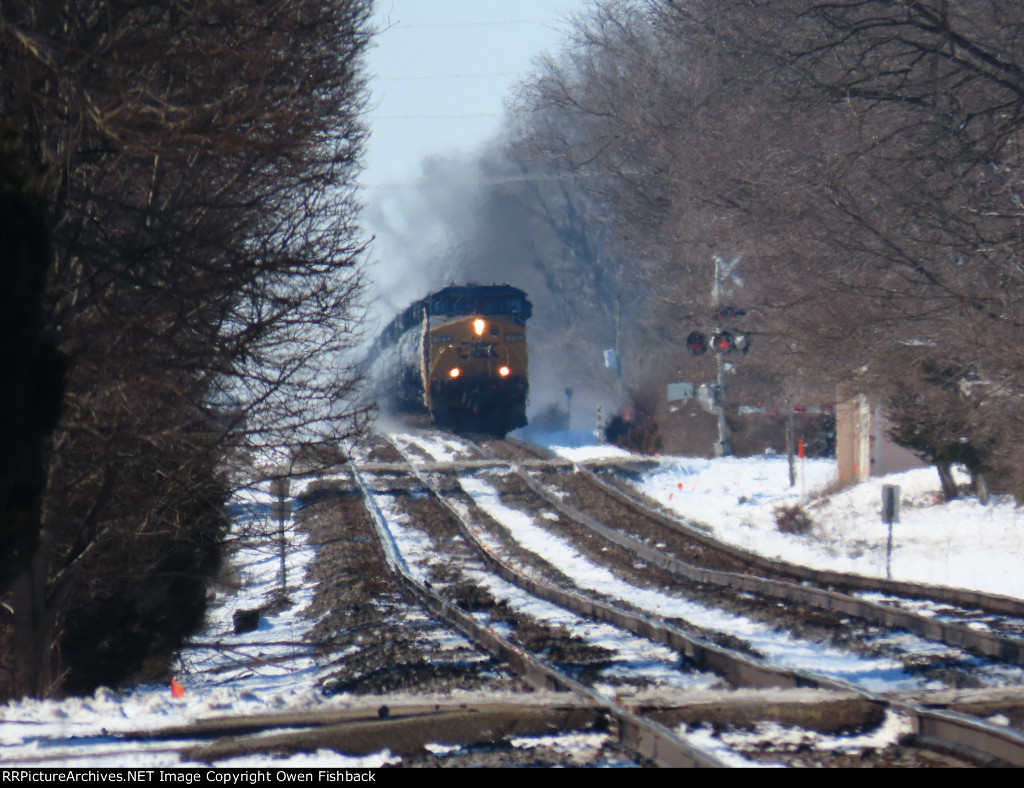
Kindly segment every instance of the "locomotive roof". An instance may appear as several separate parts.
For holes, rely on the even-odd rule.
[[[474,283],[469,283],[462,285],[451,285],[428,294],[428,298],[439,296],[443,297],[461,295],[511,295],[526,296],[524,291],[507,284],[496,285],[498,284],[485,285]]]
[[[532,306],[524,291],[506,284],[498,285],[483,285],[471,283],[464,285],[452,285],[431,293],[423,300],[429,307],[431,314],[440,315],[479,314],[490,314],[513,315],[525,321],[531,316]]]
[[[411,304],[393,318],[374,342],[364,362],[364,365],[377,355],[381,347],[393,344],[407,331],[422,321],[425,308],[431,314],[443,316],[478,314],[500,315],[509,317],[522,326],[532,316],[532,305],[524,291],[509,285],[483,285],[470,283],[465,285],[452,285],[433,292]]]

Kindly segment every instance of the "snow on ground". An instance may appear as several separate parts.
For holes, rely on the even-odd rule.
[[[888,528],[881,518],[882,485],[900,485],[902,502],[900,521],[893,526],[893,548],[890,567],[892,579],[966,588],[1024,599],[1024,513],[1011,499],[995,497],[989,506],[981,506],[973,496],[942,504],[936,471],[929,467],[875,478],[824,498],[817,494],[836,479],[836,461],[816,459],[798,462],[799,478],[794,488],[789,487],[787,458],[769,455],[750,458],[657,458],[654,470],[643,473],[636,486],[649,497],[689,520],[708,526],[716,538],[754,552],[811,567],[885,578]],[[775,520],[778,508],[802,503],[814,526],[807,536],[780,533]],[[578,461],[597,456],[617,456],[620,449],[551,447],[556,453]]]
[[[832,461],[807,460],[796,488],[789,488],[786,458],[767,456],[746,459],[652,458],[653,467],[633,481],[644,493],[688,519],[706,524],[718,538],[762,554],[812,566],[877,576],[885,576],[886,528],[879,516],[882,483],[900,484],[903,494],[902,521],[894,526],[893,578],[972,588],[1024,598],[1024,514],[1004,499],[984,508],[971,498],[946,504],[933,503],[939,485],[934,470],[928,469],[873,480],[821,500],[814,493],[829,483],[835,471]],[[177,676],[185,687],[185,697],[174,698],[166,685],[147,685],[119,693],[102,688],[90,697],[51,701],[24,700],[0,706],[0,760],[6,766],[29,762],[50,766],[178,766],[177,755],[160,744],[125,743],[111,735],[119,731],[157,729],[207,717],[346,704],[345,697],[326,699],[315,690],[320,671],[308,652],[295,644],[314,623],[302,615],[313,591],[300,581],[313,549],[293,530],[288,554],[289,598],[296,604],[278,615],[264,617],[257,632],[234,636],[230,616],[235,609],[260,606],[276,586],[279,560],[274,544],[249,545],[233,556],[239,570],[237,590],[222,591],[205,630],[194,641],[219,643],[228,650],[195,648],[181,655]],[[271,763],[275,765],[352,767],[381,765],[397,760],[386,752],[358,759],[326,751]],[[781,534],[775,525],[775,509],[802,501],[815,524],[808,536]],[[238,500],[232,512],[241,526],[268,519],[271,496],[255,489]],[[458,443],[408,436],[407,443],[443,461],[461,454]],[[620,450],[582,445],[579,438],[553,450],[575,460],[626,454]],[[268,765],[266,758],[228,761],[221,765]]]
[[[678,670],[679,656],[673,649],[631,634],[611,625],[583,618],[563,608],[536,597],[489,572],[469,569],[464,572],[468,579],[486,589],[497,602],[504,602],[515,612],[553,628],[566,628],[585,642],[612,652],[613,665],[599,672],[604,679],[595,682],[594,688],[611,698],[621,689],[616,680],[639,682],[646,680],[654,685],[677,689],[706,688],[720,683],[719,677],[713,674],[696,671],[685,673]],[[389,529],[412,574],[421,582],[430,581],[430,569],[444,559],[437,551],[432,541],[420,530],[410,526],[405,515],[382,495],[376,501],[388,523]],[[476,612],[475,616],[479,621],[507,637],[504,625],[491,621],[488,612]]]
[[[525,549],[538,555],[561,571],[580,587],[620,599],[652,614],[686,620],[696,627],[721,632],[742,639],[762,654],[768,664],[806,670],[840,679],[874,691],[919,689],[930,686],[919,677],[907,673],[896,660],[868,658],[793,637],[768,625],[718,609],[710,608],[672,594],[638,587],[621,580],[608,570],[581,556],[571,544],[536,524],[529,515],[507,507],[501,502],[499,493],[485,481],[477,477],[462,476],[459,483],[482,509],[508,529],[511,536]],[[933,644],[913,638],[912,648],[932,648]],[[500,554],[501,546],[495,542],[490,548]],[[944,654],[949,650],[940,646]]]
[[[427,454],[438,462],[452,462],[470,455],[464,443],[434,435],[405,434],[392,436],[406,449],[411,447]]]
[[[747,458],[640,457],[614,446],[593,444],[593,437],[577,432],[568,437],[557,433],[532,437],[558,455],[578,462],[610,458],[643,460],[652,467],[631,480],[640,491],[686,520],[706,526],[720,540],[763,555],[813,567],[885,578],[888,528],[881,520],[882,485],[900,485],[902,502],[900,522],[893,525],[893,550],[889,569],[893,579],[980,590],[1024,599],[1024,512],[1010,498],[994,496],[989,506],[981,506],[973,496],[943,504],[939,495],[938,475],[932,467],[879,477],[825,497],[820,494],[834,482],[837,472],[835,459],[797,460],[797,483],[790,488],[788,460],[782,455],[766,455]],[[781,506],[803,505],[814,526],[807,536],[779,532],[775,517]],[[440,461],[452,459],[460,452],[448,439],[403,434],[402,439]],[[960,473],[958,482],[966,482],[968,477]]]
[[[679,725],[676,732],[698,747],[717,756],[725,763],[738,768],[773,766],[769,763],[754,761],[737,754],[737,750],[759,749],[766,743],[770,743],[771,751],[797,751],[802,748],[817,752],[823,751],[857,753],[866,750],[880,750],[897,745],[901,737],[913,733],[912,721],[887,709],[883,723],[875,729],[864,733],[845,735],[830,735],[806,729],[791,728],[774,722],[758,722],[751,730],[707,725],[695,726]]]
[[[0,706],[0,763],[4,765],[169,767],[183,765],[167,743],[125,742],[113,734],[180,726],[198,719],[344,705],[344,698],[326,699],[315,688],[321,674],[309,647],[300,644],[306,632],[316,623],[303,615],[312,598],[313,587],[303,582],[306,564],[315,556],[304,535],[289,526],[286,571],[291,607],[281,613],[261,617],[257,631],[235,635],[232,617],[234,610],[257,608],[269,602],[279,587],[280,555],[274,532],[278,526],[270,515],[271,494],[253,489],[240,494],[231,506],[237,532],[262,533],[258,538],[242,538],[230,561],[235,570],[232,586],[219,591],[204,628],[192,638],[197,645],[179,654],[176,676],[185,689],[183,697],[173,697],[168,685],[142,685],[119,694],[103,687],[90,697],[42,701],[27,699]],[[394,759],[386,752],[360,758],[325,752],[272,762],[277,766],[326,765],[351,768],[382,765]],[[251,760],[233,759],[219,764],[227,766],[251,765]]]

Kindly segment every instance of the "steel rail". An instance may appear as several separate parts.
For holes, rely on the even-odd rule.
[[[467,747],[502,737],[547,735],[553,730],[575,730],[607,722],[605,713],[591,704],[567,703],[550,698],[545,705],[495,701],[483,704],[451,701],[420,710],[394,709],[382,706],[379,711],[362,709],[360,714],[334,720],[316,720],[311,725],[273,723],[262,728],[242,722],[238,727],[242,734],[225,737],[221,734],[210,735],[215,741],[182,749],[182,757],[186,760],[210,763],[255,753],[291,753],[325,748],[353,755],[369,755],[386,747],[390,752],[403,755],[421,752],[429,742]]]
[[[840,592],[742,573],[705,568],[680,560],[612,528],[561,500],[557,495],[521,469],[513,468],[513,472],[537,495],[572,520],[666,572],[689,581],[766,595],[830,612],[853,616],[886,626],[901,628],[923,637],[955,647],[968,649],[980,655],[1024,667],[1024,640],[1007,637],[990,632],[976,630],[958,622],[945,622],[902,609],[859,598]]]
[[[763,571],[789,576],[798,581],[811,582],[819,586],[868,591],[878,591],[899,596],[930,599],[963,607],[975,607],[990,613],[1014,616],[1024,619],[1024,600],[1006,596],[944,586],[877,578],[807,567],[771,559],[717,540],[706,531],[655,510],[604,480],[587,468],[577,464],[576,471],[591,480],[608,494],[637,513],[650,517],[663,526],[681,533],[706,547],[713,548]]]
[[[512,670],[536,687],[569,691],[588,700],[604,710],[617,721],[620,740],[624,746],[659,765],[669,767],[723,767],[727,765],[717,757],[687,742],[664,726],[635,714],[510,643],[495,632],[479,623],[467,613],[449,603],[414,577],[404,559],[371,492],[356,466],[351,464],[352,474],[385,552],[388,563],[404,587],[431,612],[481,646],[504,659]]]
[[[496,574],[531,594],[591,619],[607,622],[641,637],[667,645],[682,654],[699,667],[713,671],[735,686],[788,688],[817,687],[845,690],[849,685],[821,676],[812,676],[802,671],[769,666],[702,638],[690,635],[667,623],[661,617],[633,612],[551,584],[527,575],[508,565],[484,543],[459,510],[435,484],[421,474],[414,464],[410,463],[409,470],[452,516],[458,530]]]
[[[945,586],[886,579],[812,568],[773,559],[718,540],[704,527],[666,514],[603,479],[591,470],[592,462],[574,462],[574,470],[600,488],[604,492],[636,513],[651,519],[661,526],[690,538],[702,546],[716,550],[765,572],[788,576],[802,582],[812,582],[819,586],[888,593],[898,596],[929,599],[962,607],[975,607],[989,613],[1013,616],[1024,620],[1024,600],[1007,596]],[[504,438],[510,443],[540,459],[558,459],[544,448],[512,438]],[[482,454],[497,458],[488,447],[472,444]],[[532,462],[519,464],[524,468],[532,467]],[[515,465],[517,461],[508,459],[509,466]],[[608,465],[621,467],[622,461]],[[564,466],[552,465],[552,469]]]
[[[980,763],[998,762],[1005,765],[1024,766],[1024,734],[957,712],[929,709],[919,704],[892,700],[847,682],[805,671],[790,671],[794,685],[760,685],[763,686],[815,686],[856,693],[866,699],[892,708],[909,717],[922,746],[961,752],[964,748]],[[461,529],[478,548],[490,565],[503,567],[501,574],[512,582],[521,577],[529,584],[523,587],[539,596],[551,594],[550,600],[590,617],[611,616],[604,619],[628,629],[630,618],[639,625],[643,621],[654,626],[649,632],[629,630],[656,641],[664,633],[677,635],[697,647],[692,658],[698,661],[706,655],[720,655],[730,661],[757,669],[778,671],[723,648],[700,642],[670,627],[657,627],[653,620],[627,613],[617,608],[577,596],[521,575],[505,565],[478,540],[473,538],[473,530],[466,525],[461,515],[432,484],[419,473],[400,447],[394,446],[410,463],[412,471],[455,517]],[[727,677],[728,669],[718,671],[710,660],[703,664]],[[677,641],[673,636],[672,641],[660,640],[675,648]],[[578,610],[573,604],[581,604]]]

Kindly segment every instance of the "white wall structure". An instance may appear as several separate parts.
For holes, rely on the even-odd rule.
[[[887,434],[887,420],[880,405],[865,394],[859,394],[851,398],[840,400],[836,408],[836,449],[840,481],[850,483],[865,481],[871,476],[878,476],[926,466],[927,465],[911,452],[893,443]]]

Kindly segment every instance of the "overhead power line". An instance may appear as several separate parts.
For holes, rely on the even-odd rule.
[[[539,20],[522,19],[524,20],[505,20],[460,22],[417,24],[408,24],[398,23],[388,28],[385,32],[393,30],[406,30],[425,29],[471,27],[492,26],[535,25],[548,26],[548,22]]]
[[[564,173],[529,173],[521,175],[489,176],[483,176],[476,178],[474,182],[483,185],[496,185],[505,183],[524,182],[538,182],[603,178],[613,177],[610,173],[587,172],[568,172]],[[421,181],[415,180],[375,183],[361,183],[359,187],[368,190],[411,187],[419,186]]]
[[[502,72],[480,73],[454,74],[432,75],[398,76],[377,76],[373,77],[373,81],[410,81],[452,79],[462,79],[485,78],[501,77],[519,75],[520,71],[504,71]]]
[[[409,114],[411,115],[372,115],[370,119],[374,121],[381,120],[434,120],[438,119],[443,120],[458,119],[481,118],[494,118],[503,117],[502,113],[476,113],[474,114],[429,115]]]

